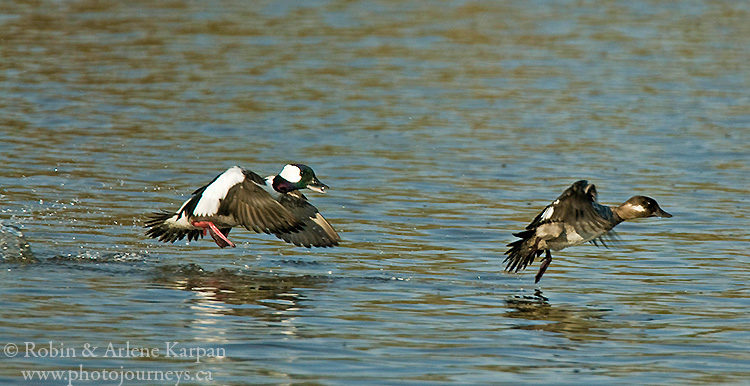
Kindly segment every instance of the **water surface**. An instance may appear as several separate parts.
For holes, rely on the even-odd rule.
[[[210,372],[214,383],[354,382],[571,383],[744,383],[750,377],[748,274],[750,87],[749,6],[735,1],[635,2],[314,1],[130,2],[78,1],[0,4],[0,162],[0,220],[23,231],[35,261],[8,259],[0,271],[0,343],[19,345],[18,355],[1,354],[0,381],[19,382],[22,370],[98,369]],[[277,173],[286,162],[308,163],[332,190],[326,195],[306,194],[345,239],[339,248],[307,250],[239,229],[231,233],[236,249],[220,250],[209,240],[165,245],[143,237],[144,216],[155,209],[176,209],[189,193],[235,163],[264,175]],[[674,218],[642,220],[618,226],[621,243],[610,250],[587,245],[559,251],[539,287],[532,283],[538,263],[519,275],[502,273],[505,244],[568,185],[581,177],[597,184],[601,203],[619,204],[635,193],[654,197]],[[33,358],[25,342],[82,350],[84,345],[159,348],[162,355],[138,358],[115,356]],[[165,357],[168,341],[185,347],[226,350],[221,358]]]

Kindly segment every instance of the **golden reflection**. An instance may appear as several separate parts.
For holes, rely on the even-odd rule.
[[[225,315],[246,316],[261,320],[275,322],[283,322],[293,318],[294,312],[304,307],[301,302],[306,298],[298,292],[300,288],[311,288],[317,286],[326,279],[306,275],[298,276],[281,276],[264,273],[237,273],[224,268],[211,272],[194,264],[179,266],[165,266],[160,268],[155,281],[170,288],[195,292],[194,304],[190,307],[195,309],[197,314],[212,318]]]
[[[547,298],[543,296],[541,291],[537,289],[533,296],[514,296],[507,299],[506,303],[510,310],[506,312],[505,316],[514,319],[522,319],[533,323],[520,323],[513,327],[517,329],[532,330],[540,330],[562,334],[568,339],[577,341],[590,340],[599,340],[607,337],[607,329],[602,320],[603,311],[590,309],[568,305],[552,305]]]

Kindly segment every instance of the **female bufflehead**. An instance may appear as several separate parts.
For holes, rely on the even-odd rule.
[[[612,228],[623,221],[639,218],[658,216],[659,217],[672,217],[672,215],[662,210],[654,199],[643,196],[634,196],[619,206],[609,207],[597,203],[597,192],[595,186],[584,179],[576,182],[566,190],[554,201],[537,215],[524,231],[513,234],[521,239],[508,244],[510,249],[504,254],[508,255],[503,262],[508,264],[504,270],[517,272],[525,268],[544,252],[546,255],[535,278],[537,284],[552,260],[550,250],[558,250],[590,241],[596,245],[598,241],[605,245],[604,238],[612,239],[616,237]]]
[[[242,226],[251,231],[273,234],[284,241],[299,246],[331,247],[339,244],[340,237],[329,223],[298,189],[306,188],[323,194],[328,186],[319,181],[310,167],[300,164],[287,164],[278,175],[263,178],[254,172],[235,166],[228,169],[208,184],[194,191],[189,199],[175,212],[164,211],[153,213],[146,222],[147,236],[166,242],[173,242],[187,237],[189,241],[209,234],[220,248],[236,245],[226,237],[233,226]]]

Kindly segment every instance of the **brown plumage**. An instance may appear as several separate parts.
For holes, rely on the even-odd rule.
[[[616,235],[612,229],[622,221],[646,217],[672,217],[669,213],[663,211],[654,199],[643,196],[634,196],[624,203],[615,207],[604,206],[597,202],[597,192],[595,186],[584,179],[576,182],[567,189],[554,201],[540,212],[522,232],[514,233],[519,239],[508,244],[509,249],[505,253],[506,271],[517,272],[526,268],[539,256],[546,255],[534,280],[538,283],[552,260],[551,250],[558,250],[590,241],[596,245],[601,244],[607,246],[606,242],[616,240]]]

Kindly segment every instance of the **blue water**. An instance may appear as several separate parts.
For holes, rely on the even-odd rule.
[[[191,372],[181,383],[463,383],[746,383],[750,373],[748,297],[750,92],[749,7],[743,2],[501,2],[204,2],[188,3],[44,1],[37,5],[0,4],[3,43],[0,52],[0,223],[20,228],[34,256],[23,261],[4,251],[0,271],[0,383],[21,383],[24,370],[61,370],[63,377],[52,384],[119,384],[119,380],[90,379],[105,370],[135,377],[137,371]],[[144,237],[143,222],[150,211],[178,208],[189,193],[235,163],[264,175],[277,173],[287,162],[304,162],[332,189],[327,194],[305,193],[344,238],[340,247],[306,250],[237,228],[230,237],[239,247],[221,250],[209,239],[165,245]],[[655,198],[674,218],[641,220],[617,226],[621,242],[608,250],[585,244],[558,252],[539,286],[532,282],[539,263],[516,275],[502,272],[505,244],[566,187],[582,177],[597,185],[601,203],[615,205],[638,193]],[[218,357],[172,356],[166,346],[177,341],[175,347],[223,351]],[[112,349],[158,350],[154,356],[104,355]],[[69,349],[77,356],[41,355],[49,346]],[[176,379],[131,379],[124,384],[176,383]],[[94,354],[84,358],[82,349],[95,346]]]

